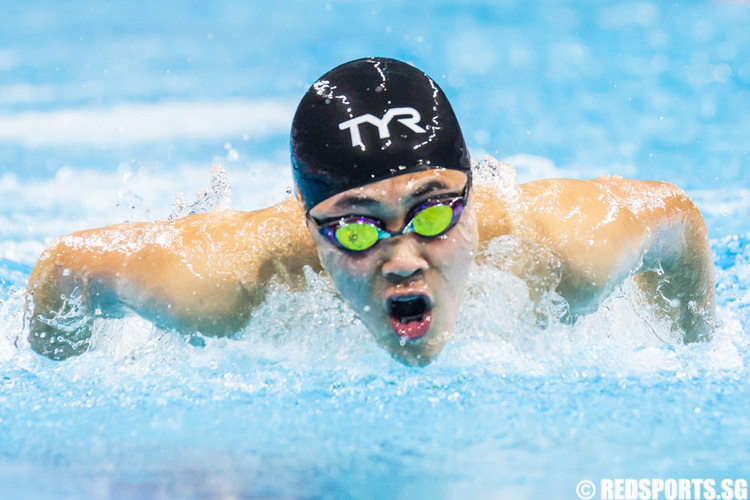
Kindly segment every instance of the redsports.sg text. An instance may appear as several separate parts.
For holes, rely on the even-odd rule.
[[[602,479],[600,483],[600,499],[605,500],[657,500],[661,499],[670,500],[747,500],[747,479],[725,479],[718,481],[711,479]]]

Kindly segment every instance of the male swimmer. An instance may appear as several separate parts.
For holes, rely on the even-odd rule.
[[[322,76],[304,95],[292,123],[291,152],[297,196],[258,212],[214,211],[167,221],[121,224],[60,237],[43,254],[32,273],[29,285],[29,342],[36,351],[57,360],[86,351],[94,319],[119,317],[133,311],[162,328],[217,336],[234,334],[246,325],[272,277],[291,284],[300,280],[304,266],[324,270],[376,339],[396,359],[408,365],[427,365],[437,356],[453,331],[470,266],[477,250],[497,236],[508,235],[548,248],[560,262],[562,276],[555,290],[568,301],[572,320],[590,311],[618,285],[630,276],[682,333],[685,342],[709,338],[714,312],[714,271],[705,225],[700,213],[683,192],[671,184],[606,176],[591,180],[547,179],[519,185],[515,207],[494,187],[473,182],[468,151],[453,110],[438,84],[419,70],[393,59],[369,58],[345,63]]]

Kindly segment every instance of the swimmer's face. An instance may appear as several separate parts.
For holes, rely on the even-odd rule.
[[[346,250],[319,231],[321,225],[354,215],[381,222],[384,230],[392,232],[400,231],[414,218],[415,224],[411,227],[429,227],[435,218],[452,217],[446,208],[425,213],[417,220],[414,212],[439,202],[443,207],[461,197],[467,182],[467,175],[461,171],[433,169],[399,176],[340,193],[320,203],[310,210],[308,225],[322,264],[342,296],[355,310],[379,343],[401,362],[411,365],[425,365],[431,362],[442,349],[454,328],[468,273],[477,245],[477,228],[471,195],[453,226],[442,234],[427,237],[411,232],[380,240],[367,250],[357,251]]]

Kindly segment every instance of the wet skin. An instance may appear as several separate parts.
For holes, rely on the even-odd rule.
[[[703,218],[684,192],[671,184],[606,176],[591,180],[547,179],[516,186],[513,200],[490,185],[474,184],[459,223],[440,238],[426,239],[411,233],[380,241],[372,249],[357,256],[338,249],[307,223],[303,207],[292,197],[272,207],[254,212],[216,211],[169,221],[121,224],[60,237],[41,256],[30,277],[27,317],[31,347],[56,360],[86,351],[93,319],[139,314],[160,327],[220,336],[233,334],[245,327],[253,309],[262,301],[271,277],[294,286],[304,286],[303,267],[325,268],[343,298],[354,308],[378,342],[403,363],[423,365],[435,358],[452,332],[473,252],[498,236],[509,235],[545,247],[560,261],[560,278],[553,286],[568,301],[572,318],[595,310],[599,302],[630,276],[683,334],[684,342],[709,338],[714,316],[714,270]],[[397,177],[342,193],[313,207],[311,215],[321,218],[358,213],[383,220],[389,230],[401,230],[407,211],[426,197],[460,193],[467,179],[463,172],[432,170]],[[432,320],[424,337],[406,341],[395,332],[385,304],[390,297],[422,293],[432,304]],[[528,280],[528,270],[518,269],[519,276]],[[335,205],[350,194],[349,205]]]

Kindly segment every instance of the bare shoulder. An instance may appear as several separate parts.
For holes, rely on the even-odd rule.
[[[216,240],[242,229],[245,223],[242,212],[224,211],[216,213],[201,213],[174,220],[162,220],[150,222],[131,222],[84,230],[56,238],[43,254],[40,261],[53,260],[68,264],[78,263],[83,268],[94,266],[100,261],[117,259],[124,260],[148,251],[152,252],[158,249],[169,249],[177,253],[185,249],[186,245],[196,245],[202,239]]]
[[[692,212],[699,216],[695,207],[684,191],[674,184],[661,181],[645,181],[629,179],[618,176],[603,176],[590,180],[560,179],[548,179],[530,182],[521,186],[527,207],[535,217],[542,221],[551,217],[556,218],[566,225],[574,226],[577,220],[585,227],[595,224],[598,219],[603,223],[595,227],[605,230],[607,225],[616,221],[618,225],[637,225],[650,224],[677,216],[681,217]]]
[[[617,175],[605,175],[588,181],[591,183],[606,187],[607,189],[620,194],[627,198],[638,197],[640,193],[645,194],[644,191],[653,195],[665,197],[672,196],[686,196],[683,190],[674,184],[668,182],[655,180],[636,180],[627,178]]]
[[[572,290],[581,290],[589,287],[593,290],[605,289],[608,283],[616,282],[636,268],[649,242],[650,226],[666,218],[666,212],[654,213],[657,208],[664,207],[668,200],[680,196],[682,192],[670,184],[629,180],[618,177],[606,176],[591,180],[547,179],[521,185],[524,220],[518,227],[523,235],[556,251],[564,264],[568,281],[564,286]]]
[[[583,251],[593,237],[599,242],[608,241],[613,238],[619,240],[638,228],[639,222],[632,209],[633,203],[614,190],[599,178],[591,181],[571,179],[547,179],[531,182],[520,186],[525,213],[527,218],[525,226],[527,231],[537,239],[560,239],[561,235],[568,235],[564,240],[565,245],[580,247]]]
[[[177,272],[183,267],[192,275],[232,274],[240,280],[255,279],[263,262],[273,256],[283,257],[284,253],[293,253],[294,249],[306,249],[311,245],[298,204],[292,198],[268,208],[251,212],[225,210],[200,213],[173,220],[162,220],[150,222],[132,222],[85,230],[57,238],[44,253],[36,267],[36,273],[48,273],[51,267],[75,269],[86,272],[119,270],[127,275],[147,273],[153,276]]]
[[[652,200],[656,201],[679,197],[686,197],[685,192],[675,185],[664,181],[647,181],[624,178],[620,176],[604,175],[594,179],[585,180],[558,178],[538,180],[523,184],[521,188],[527,197],[540,197],[564,200],[568,198],[582,198],[589,199],[595,195],[597,199],[601,196],[611,202],[630,204],[642,200],[648,201]]]
[[[694,210],[694,206],[682,190],[673,184],[657,181],[642,181],[627,179],[617,176],[604,176],[591,180],[584,180],[557,178],[534,181],[518,186],[518,200],[508,200],[492,188],[480,185],[475,187],[475,198],[478,211],[481,215],[478,220],[481,241],[486,241],[501,234],[515,233],[529,237],[541,243],[565,243],[571,251],[582,251],[580,244],[587,242],[582,239],[596,237],[599,242],[617,245],[625,242],[635,234],[641,234],[646,225],[682,210]]]
[[[589,181],[600,186],[610,194],[619,198],[631,208],[635,213],[646,212],[660,212],[669,211],[676,208],[693,210],[695,207],[685,191],[676,185],[665,181],[646,181],[629,179],[618,176],[603,176]]]

